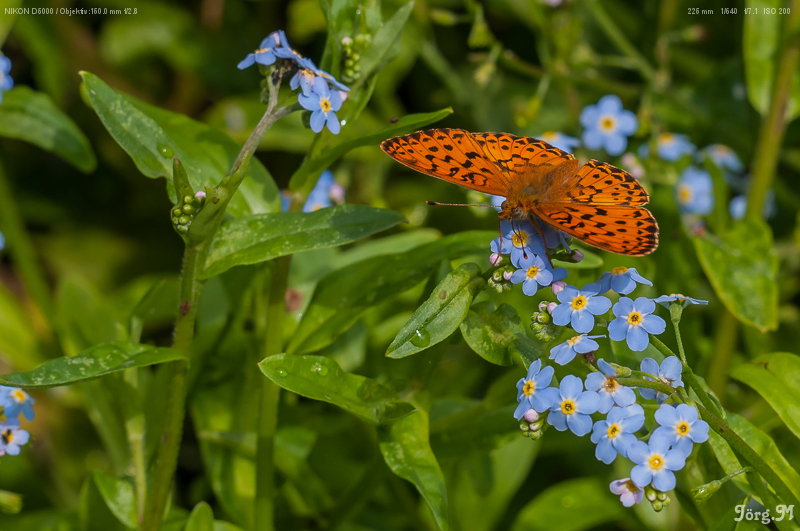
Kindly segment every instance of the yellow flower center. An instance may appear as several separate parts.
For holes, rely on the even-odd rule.
[[[682,437],[688,436],[688,435],[690,431],[690,427],[688,423],[684,421],[682,421],[675,428],[678,435]]]
[[[574,401],[570,400],[564,400],[561,405],[561,410],[563,414],[568,415],[574,414],[576,407]]]
[[[331,104],[328,98],[321,98],[320,101],[320,106],[321,110],[325,113],[329,112],[331,109]]]
[[[691,188],[685,184],[681,184],[678,188],[678,201],[682,204],[687,204],[691,202],[693,196]]]
[[[258,49],[253,53],[260,54],[258,53],[263,53],[267,52],[271,50],[270,48],[260,48],[262,49]]]
[[[512,238],[512,242],[515,247],[523,247],[527,242],[528,236],[527,232],[520,231],[513,234]]]
[[[600,121],[600,126],[603,131],[608,132],[612,132],[616,127],[616,120],[611,116],[603,116]]]
[[[550,131],[546,132],[541,135],[541,139],[551,143],[558,137],[557,133],[553,131]]]
[[[17,403],[22,403],[26,401],[26,396],[24,392],[20,389],[15,389],[11,394],[14,399]]]
[[[532,380],[528,380],[524,385],[523,389],[523,393],[527,396],[529,396],[534,393],[535,389],[535,382]]]
[[[607,391],[611,393],[613,393],[616,389],[618,387],[618,383],[616,378],[614,377],[606,377],[605,383],[604,386]]]
[[[657,470],[659,470],[663,465],[663,459],[659,456],[655,455],[650,458],[649,463],[652,469]]]
[[[587,302],[585,297],[581,295],[578,295],[580,296],[574,298],[571,305],[573,309],[577,310],[581,310],[585,307]]]
[[[9,428],[5,430],[4,430],[0,436],[0,438],[5,445],[6,445],[12,442],[13,438],[13,434],[12,430]]]
[[[535,266],[533,266],[528,269],[526,274],[528,278],[533,278],[538,274],[539,270],[539,268]]]
[[[617,275],[623,274],[627,272],[628,268],[623,266],[618,266],[620,267],[614,267],[611,271],[612,274]]]
[[[630,325],[635,326],[640,326],[642,322],[642,314],[636,311],[632,311],[629,315],[627,320]]]
[[[659,141],[660,143],[669,145],[675,142],[676,138],[674,134],[668,133],[664,133],[659,136]]]
[[[580,342],[583,340],[583,336],[576,336],[572,338],[568,340],[567,339],[567,344],[571,347]]]
[[[633,492],[637,492],[638,488],[632,480],[628,480],[625,484],[625,486],[629,491]]]
[[[728,147],[724,145],[715,145],[711,147],[711,149],[714,153],[718,155],[723,156],[727,155],[733,151]]]
[[[613,424],[607,429],[607,434],[609,438],[614,438],[619,435],[621,431],[618,425],[617,424]]]

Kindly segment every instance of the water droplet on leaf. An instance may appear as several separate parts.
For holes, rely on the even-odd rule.
[[[277,374],[278,376],[282,378],[288,376],[288,372],[286,370],[281,368],[282,369],[278,369]]]
[[[322,376],[326,376],[328,372],[328,368],[324,366],[319,363],[317,363],[312,366],[311,370],[316,373]]]
[[[167,158],[172,158],[174,154],[173,150],[169,145],[159,144],[157,148],[162,157]]]
[[[413,345],[419,347],[427,347],[430,343],[430,335],[428,331],[423,328],[415,330],[410,340]]]

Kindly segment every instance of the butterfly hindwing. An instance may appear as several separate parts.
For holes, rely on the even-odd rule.
[[[604,162],[591,160],[578,170],[573,180],[567,184],[568,189],[566,194],[571,202],[587,203],[594,205],[609,205],[640,206],[649,203],[649,196],[647,192],[635,178],[626,171]]]
[[[658,226],[654,217],[647,209],[637,206],[596,205],[584,203],[565,204],[541,204],[534,209],[534,213],[545,221],[576,238],[589,244],[611,252],[633,256],[640,256],[652,253],[658,247]]]
[[[467,188],[495,195],[507,196],[508,178],[498,165],[487,158],[471,133],[457,129],[434,129],[415,133],[386,140],[381,145],[382,150],[402,164],[421,172]]]

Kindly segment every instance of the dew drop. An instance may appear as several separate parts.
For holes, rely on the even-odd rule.
[[[415,330],[410,340],[413,345],[419,347],[427,347],[430,343],[430,335],[428,331],[423,328]]]
[[[282,369],[278,369],[277,374],[278,376],[282,378],[288,376],[288,372],[286,370],[281,368]]]
[[[319,363],[317,363],[312,366],[311,370],[321,376],[325,376],[328,372],[328,368],[324,366]]]
[[[167,158],[171,158],[174,154],[173,150],[169,145],[159,144],[157,148],[162,157]]]

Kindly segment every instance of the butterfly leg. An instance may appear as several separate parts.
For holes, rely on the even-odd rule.
[[[551,267],[554,268],[554,265],[549,255],[549,250],[547,246],[547,242],[545,236],[543,232],[536,221],[532,219],[532,224],[536,229],[539,233],[542,239],[543,245],[545,249],[545,254],[548,261]]]

